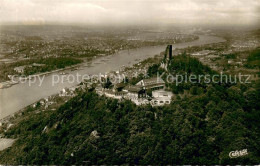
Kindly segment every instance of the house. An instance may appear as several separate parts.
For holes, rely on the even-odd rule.
[[[235,62],[232,60],[228,60],[228,64],[231,64]]]
[[[93,130],[95,131],[92,131],[90,135],[96,138],[99,138],[100,137],[98,132],[96,131],[98,130]]]
[[[204,56],[215,53],[215,51],[209,50],[201,50],[203,51],[199,51],[191,54],[193,56]]]
[[[14,70],[18,73],[22,73],[20,74],[24,73],[24,70],[26,66],[18,66],[20,67],[15,67]]]
[[[154,106],[160,106],[166,104],[170,104],[171,102],[172,96],[173,98],[173,93],[168,91],[160,90],[156,90],[158,91],[153,91],[152,93],[153,99],[151,100],[151,104]]]
[[[242,66],[244,64],[241,62],[237,62],[235,63]]]
[[[142,80],[137,83],[136,85],[141,86],[144,88],[142,89],[149,90],[153,90],[151,91],[155,90],[164,89],[165,85],[165,83],[159,76],[158,78],[154,77],[153,78],[145,79]]]

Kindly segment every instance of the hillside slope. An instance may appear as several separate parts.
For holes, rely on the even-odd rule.
[[[197,93],[188,97],[177,98],[170,105],[161,107],[141,106],[136,106],[130,100],[120,101],[98,96],[95,92],[88,90],[80,92],[77,96],[67,102],[56,111],[47,111],[31,114],[23,120],[9,129],[4,136],[18,139],[11,148],[5,150],[0,152],[0,164],[140,164],[144,165],[153,164],[258,164],[260,160],[259,156],[260,152],[260,137],[259,130],[260,126],[259,97],[259,91],[249,88],[244,85],[219,85],[209,85],[205,87],[203,93]],[[229,159],[229,151],[248,149],[248,155],[236,158]]]

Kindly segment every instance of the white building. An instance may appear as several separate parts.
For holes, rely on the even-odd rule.
[[[152,98],[151,103],[154,106],[160,106],[166,104],[170,104],[173,96],[173,93],[168,91],[160,90],[156,90],[158,91],[152,91],[153,100]]]
[[[26,66],[18,66],[20,67],[15,67],[14,70],[18,73],[24,73],[24,70]]]
[[[126,92],[122,91],[119,92],[108,89],[109,90],[103,90],[103,94],[108,97],[117,99],[121,99],[125,97],[126,96]]]

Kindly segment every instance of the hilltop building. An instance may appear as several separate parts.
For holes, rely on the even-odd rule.
[[[159,77],[151,77],[153,78],[149,78],[143,79],[134,85],[132,85],[124,83],[116,83],[114,84],[112,89],[109,87],[105,88],[99,87],[96,88],[97,93],[100,95],[104,95],[108,97],[119,99],[128,99],[138,105],[146,104],[150,103],[153,106],[161,106],[166,104],[170,104],[173,96],[173,92],[165,91],[165,82]],[[172,45],[168,45],[164,54],[164,58],[160,66],[166,70],[167,70],[168,65],[173,56],[172,49]]]
[[[147,96],[146,95],[145,91],[142,86],[138,85],[131,85],[133,86],[128,86],[123,89],[123,91],[127,93],[127,97],[131,99],[135,99],[135,100],[139,98],[143,98]]]
[[[152,105],[155,106],[160,106],[166,104],[170,104],[173,96],[173,93],[169,91],[159,90],[155,91],[153,91],[152,94],[153,98],[151,102]]]
[[[154,90],[164,89],[165,85],[165,83],[159,76],[158,78],[154,77],[152,78],[144,79],[138,82],[139,83],[135,84],[143,87],[143,89],[148,90],[149,90],[149,89],[153,91]]]

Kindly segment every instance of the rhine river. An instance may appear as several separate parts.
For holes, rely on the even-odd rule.
[[[57,73],[52,73],[41,77],[44,77],[43,81],[41,86],[39,86],[39,81],[29,86],[28,82],[24,83],[20,83],[13,86],[9,88],[4,89],[0,89],[0,119],[4,118],[37,101],[41,99],[60,92],[63,88],[68,87],[68,88],[78,84],[75,80],[74,84],[67,81],[61,82],[61,81],[53,86],[53,82],[54,74],[57,75]],[[97,58],[83,65],[83,66],[80,70],[70,71],[72,70],[63,71],[71,75],[76,75],[77,73],[81,75],[88,74],[96,74],[108,72],[113,70],[117,70],[124,65],[127,66],[132,65],[150,57],[153,57],[161,52],[165,50],[166,46],[148,46],[150,47],[145,47],[134,49],[120,51],[114,54],[108,56]],[[213,43],[223,42],[226,41],[222,38],[214,36],[200,35],[198,40],[190,42],[183,43],[173,44],[173,49],[178,48],[185,48],[191,46],[196,46]]]

